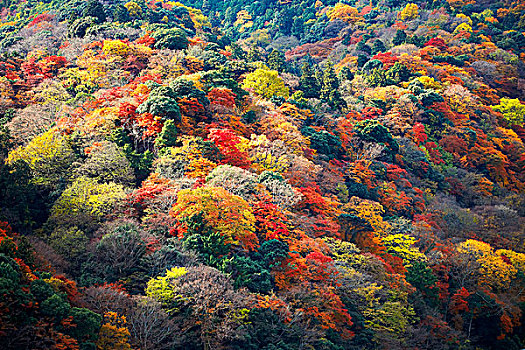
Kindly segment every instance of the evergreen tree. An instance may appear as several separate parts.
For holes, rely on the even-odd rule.
[[[155,142],[156,146],[160,148],[163,147],[171,147],[176,145],[178,132],[177,128],[173,120],[170,119],[165,122],[161,132]]]
[[[346,102],[343,100],[339,91],[340,82],[336,74],[332,63],[328,62],[324,71],[323,70],[322,85],[320,92],[320,96],[321,100],[328,103],[332,108],[341,109],[346,107]]]
[[[322,85],[320,92],[320,96],[322,100],[327,101],[330,99],[330,95],[333,90],[337,90],[339,87],[339,80],[338,80],[332,63],[328,62],[323,72]]]
[[[211,8],[210,2],[207,0],[203,0],[202,6],[202,10],[204,14],[208,14],[210,12]]]
[[[357,66],[360,68],[364,66],[368,61],[368,57],[367,56],[363,54],[359,54],[358,57],[357,62]]]
[[[349,67],[343,67],[341,70],[340,74],[340,78],[343,80],[347,80],[350,81],[354,79],[354,75],[352,71],[351,71]]]
[[[370,73],[366,76],[366,80],[369,84],[370,86],[375,87],[379,87],[377,86],[384,87],[395,83],[387,76],[387,74],[383,69],[379,68],[373,68]]]
[[[409,69],[404,65],[398,62],[396,62],[387,72],[387,77],[397,84],[397,83],[410,80],[410,79],[412,75]]]
[[[397,30],[395,37],[393,38],[393,42],[392,42],[394,46],[400,45],[404,43],[405,42],[407,37],[406,33],[402,30]]]
[[[246,57],[246,53],[237,43],[233,43],[231,44],[232,58],[237,59],[243,59]]]
[[[97,0],[90,0],[87,4],[83,12],[83,16],[86,17],[92,17],[96,18],[96,23],[101,23],[105,22],[106,18],[106,16],[103,5]]]
[[[372,53],[372,49],[367,45],[365,40],[363,38],[363,40],[359,42],[356,46],[357,50],[361,51],[369,55]]]
[[[292,35],[293,35],[299,38],[300,37],[303,35],[304,31],[304,20],[300,17],[295,17],[293,22],[292,29]]]
[[[267,64],[270,69],[279,71],[280,72],[284,71],[285,67],[285,58],[284,53],[281,52],[275,49],[269,54],[267,61]]]
[[[285,9],[278,14],[278,18],[277,22],[279,30],[282,34],[286,35],[290,35],[292,30],[293,23],[294,23],[292,10],[288,9]]]
[[[117,5],[119,6],[116,6],[113,12],[113,20],[117,22],[123,23],[127,22],[131,20],[128,10],[123,6],[121,5]]]
[[[386,51],[386,48],[383,42],[379,39],[377,39],[373,44],[372,50],[372,54],[375,54]]]
[[[310,64],[307,62],[302,65],[302,75],[300,79],[300,87],[304,94],[304,98],[319,98],[320,88],[319,83]]]
[[[255,44],[250,50],[248,53],[247,57],[246,57],[249,62],[255,62],[260,61],[262,60],[262,56],[257,46]]]

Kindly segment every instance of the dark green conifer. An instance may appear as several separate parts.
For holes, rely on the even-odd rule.
[[[284,70],[285,66],[285,58],[284,53],[281,52],[275,49],[268,56],[267,64],[270,69],[275,70],[281,72]]]
[[[328,103],[332,108],[341,109],[346,107],[346,102],[343,100],[339,91],[340,82],[336,74],[332,63],[328,62],[324,71],[323,70],[322,86],[320,92],[320,96],[321,100]]]
[[[155,145],[160,148],[161,147],[171,147],[176,145],[178,131],[173,120],[170,119],[165,122],[161,132],[155,142]]]
[[[96,18],[96,23],[101,23],[105,22],[106,18],[106,13],[105,13],[103,5],[97,0],[90,0],[87,4],[83,12],[83,17],[88,17],[88,16]]]
[[[374,41],[372,49],[372,54],[375,54],[386,51],[386,48],[383,42],[379,39],[378,39]]]
[[[300,88],[303,92],[305,98],[319,98],[320,88],[319,83],[311,66],[307,61],[302,67],[302,75],[300,79]]]
[[[404,43],[405,42],[407,37],[406,33],[402,30],[397,30],[395,37],[393,38],[393,42],[392,42],[394,46],[400,45]]]
[[[247,57],[246,57],[249,62],[255,62],[260,61],[262,60],[262,56],[257,46],[255,46],[254,44],[248,53]]]

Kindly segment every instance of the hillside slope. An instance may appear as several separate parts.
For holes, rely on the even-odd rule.
[[[525,87],[525,5],[518,1],[301,1],[96,1],[3,1],[0,5],[0,346],[7,349],[516,349],[525,348]]]

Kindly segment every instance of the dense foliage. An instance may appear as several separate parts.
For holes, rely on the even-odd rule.
[[[26,1],[0,0],[0,349],[19,349],[495,349],[515,350],[525,348],[525,7],[520,1],[446,0],[422,1],[381,0],[363,1],[234,0]]]

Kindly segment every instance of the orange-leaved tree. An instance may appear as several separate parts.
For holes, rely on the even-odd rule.
[[[179,236],[183,237],[189,228],[187,219],[197,215],[201,215],[205,225],[209,226],[212,230],[219,233],[224,239],[225,243],[241,246],[245,250],[253,250],[257,248],[259,244],[258,239],[255,233],[255,218],[249,205],[245,200],[238,196],[234,195],[220,187],[203,187],[199,188],[183,190],[178,193],[178,201],[172,209],[171,214],[179,221],[178,230]]]

